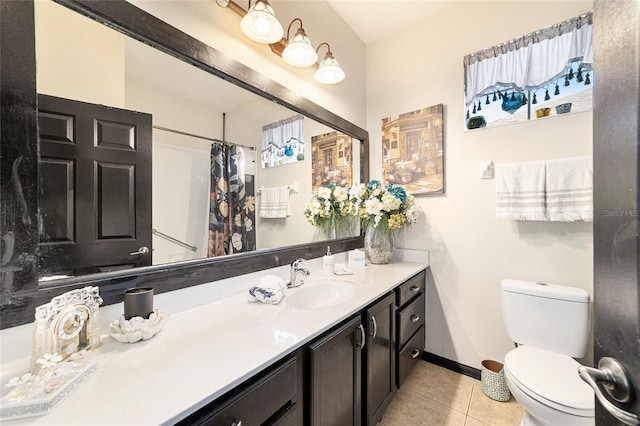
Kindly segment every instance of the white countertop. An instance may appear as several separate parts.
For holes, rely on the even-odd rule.
[[[387,265],[368,265],[345,277],[361,283],[356,296],[339,305],[320,309],[301,309],[289,305],[286,298],[278,305],[247,302],[247,291],[260,277],[274,272],[283,278],[289,269],[282,267],[225,280],[224,289],[216,296],[201,297],[214,283],[155,296],[156,308],[166,308],[171,316],[161,332],[151,339],[132,344],[122,344],[105,335],[102,346],[91,354],[98,364],[97,371],[85,382],[47,415],[2,423],[9,425],[147,425],[172,424],[209,403],[271,364],[357,312],[407,279],[427,267],[426,263],[395,262]],[[288,289],[286,295],[313,284],[313,279],[323,277],[321,262],[316,259],[308,263],[312,273],[310,282],[295,289]],[[122,304],[101,308],[101,323],[105,324],[120,315]],[[26,363],[21,361],[3,365],[3,369]]]

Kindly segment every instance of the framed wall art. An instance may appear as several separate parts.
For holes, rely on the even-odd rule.
[[[444,155],[443,132],[443,104],[440,104],[401,114],[397,118],[382,118],[382,141],[383,181],[404,185],[408,192],[414,195],[444,194]]]
[[[331,184],[338,186],[350,186],[353,184],[352,153],[352,138],[345,134],[335,131],[311,137],[312,155],[312,190]]]

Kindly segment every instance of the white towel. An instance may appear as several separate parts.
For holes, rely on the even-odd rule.
[[[255,285],[255,286],[249,289],[249,293],[248,302],[260,302],[272,304],[278,304],[283,299],[286,286],[286,282],[282,279],[274,275],[266,275],[259,280]]]
[[[260,210],[260,217],[265,218],[285,218],[290,215],[289,200],[289,186],[281,186],[283,187],[263,188],[261,189]]]
[[[515,220],[527,220],[542,221],[547,220],[545,212],[545,161],[533,161],[532,162],[501,164],[496,165],[496,215],[498,219]]]
[[[562,221],[566,222],[581,221],[593,222],[593,172],[591,156],[583,156],[546,161],[546,197],[547,215],[550,221]]]

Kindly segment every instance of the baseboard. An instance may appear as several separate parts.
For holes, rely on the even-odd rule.
[[[481,370],[467,366],[451,360],[442,357],[429,352],[423,351],[421,358],[423,360],[442,367],[450,370],[473,378],[479,380],[481,379]]]

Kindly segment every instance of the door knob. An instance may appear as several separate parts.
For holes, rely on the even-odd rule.
[[[628,425],[640,425],[640,419],[636,414],[625,411],[617,407],[607,399],[600,389],[598,383],[602,384],[604,388],[611,397],[617,401],[624,403],[632,401],[633,397],[633,389],[630,382],[628,373],[622,364],[614,358],[608,357],[602,357],[598,364],[598,368],[593,368],[585,366],[579,366],[578,372],[582,380],[583,380],[592,387],[598,400],[606,410],[620,421]]]
[[[144,246],[142,246],[136,251],[128,254],[131,256],[142,255],[143,255],[147,254],[149,251],[148,247]]]

